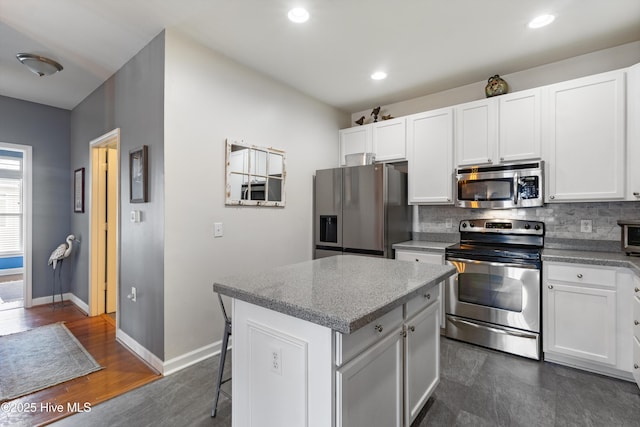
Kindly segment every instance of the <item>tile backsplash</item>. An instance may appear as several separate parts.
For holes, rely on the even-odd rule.
[[[414,218],[413,229],[414,234],[418,236],[425,234],[439,234],[446,239],[446,234],[457,234],[460,221],[466,219],[484,218],[534,220],[545,222],[546,238],[559,239],[592,240],[620,241],[620,228],[617,224],[618,219],[640,219],[640,202],[600,202],[598,203],[559,203],[547,204],[542,207],[530,208],[497,210],[485,209],[465,209],[452,206],[418,206],[418,217]],[[592,220],[592,233],[581,232],[581,220]],[[451,227],[447,229],[447,222],[451,223]]]

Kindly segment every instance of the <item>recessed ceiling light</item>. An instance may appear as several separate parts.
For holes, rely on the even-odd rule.
[[[546,15],[541,15],[531,20],[528,24],[529,28],[535,29],[543,27],[550,24],[554,21],[555,17],[554,15],[548,14],[544,14]]]
[[[387,76],[387,74],[385,72],[381,71],[377,71],[372,74],[371,75],[371,79],[376,80],[382,80],[386,78]]]
[[[309,18],[310,17],[309,13],[306,9],[297,7],[290,10],[287,15],[289,19],[293,22],[298,23],[302,23],[306,22]]]

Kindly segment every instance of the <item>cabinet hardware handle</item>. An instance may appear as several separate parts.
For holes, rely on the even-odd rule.
[[[383,326],[378,324],[376,326],[375,324],[374,330],[378,332],[382,332],[383,330]]]
[[[637,287],[636,286],[634,291],[637,292],[635,293],[640,292],[640,288]]]
[[[409,326],[409,328],[408,328],[410,332],[414,332],[415,330],[415,326]]]
[[[577,276],[577,278],[581,278],[579,279],[583,278],[583,275],[580,273],[578,273]]]
[[[634,320],[634,325],[640,325],[640,322],[638,320]]]
[[[424,297],[429,300],[431,296],[429,295],[431,294],[425,294]]]
[[[452,200],[449,198],[447,198],[446,201],[449,202]]]
[[[488,161],[486,162],[491,163],[491,159],[490,158],[486,160]]]
[[[504,161],[505,160],[504,157],[500,157],[500,161]]]
[[[548,289],[551,289],[549,290],[553,289],[553,285],[548,285]]]
[[[633,195],[637,197],[640,196],[640,192],[633,192]]]
[[[638,364],[634,364],[634,369],[638,369],[639,368]]]
[[[404,331],[400,331],[400,335],[404,338],[406,338],[407,334],[407,332],[403,330]]]
[[[551,199],[555,199],[555,196],[554,195],[550,195],[549,198]]]
[[[416,258],[415,261],[418,262],[419,262],[419,259]]]

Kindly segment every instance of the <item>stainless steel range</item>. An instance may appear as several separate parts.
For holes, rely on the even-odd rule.
[[[445,254],[446,261],[456,267],[458,273],[448,284],[445,294],[446,327],[445,336],[538,360],[541,355],[541,252],[544,241],[544,223],[536,221],[486,219],[462,220],[459,227],[461,235],[460,243],[447,248]]]

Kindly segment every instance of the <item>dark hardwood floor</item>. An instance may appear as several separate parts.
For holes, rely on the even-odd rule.
[[[15,425],[44,425],[56,420],[70,415],[74,405],[79,408],[90,408],[99,403],[161,378],[161,376],[135,355],[115,340],[115,321],[107,315],[88,317],[71,302],[65,301],[65,307],[52,310],[51,305],[38,306],[28,309],[16,309],[0,311],[0,335],[6,335],[57,322],[64,322],[67,327],[104,369],[8,402],[2,406],[0,413],[0,426]],[[45,410],[50,405],[62,405],[63,410]],[[37,408],[33,412],[30,408]],[[20,411],[15,409],[27,409]]]

